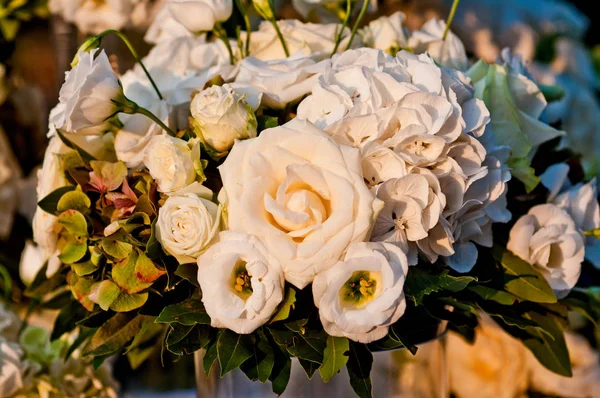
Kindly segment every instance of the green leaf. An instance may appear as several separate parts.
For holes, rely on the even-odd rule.
[[[370,376],[373,360],[372,354],[364,344],[350,342],[349,358],[346,365],[350,378],[350,384],[356,394],[361,398],[372,398],[372,385]]]
[[[59,201],[65,193],[75,190],[75,186],[65,186],[57,189],[53,191],[43,198],[37,204],[41,209],[48,213],[55,214],[59,211],[57,209]]]
[[[504,291],[491,288],[486,286],[480,285],[470,286],[468,290],[472,291],[482,298],[486,300],[491,300],[503,305],[512,305],[518,299],[512,294]]]
[[[104,280],[93,285],[91,289],[91,294],[96,297],[93,300],[99,305],[102,310],[106,311],[110,308],[114,301],[118,298],[121,293],[120,288],[113,282],[109,280]]]
[[[63,212],[67,210],[76,210],[81,213],[86,213],[89,209],[91,205],[91,201],[88,196],[81,191],[78,186],[78,189],[72,190],[65,193],[59,200],[57,204],[57,212]]]
[[[154,354],[158,347],[154,345],[155,346],[150,346],[142,348],[137,348],[127,352],[126,355],[129,363],[132,370],[136,370],[150,357]]]
[[[260,115],[262,116],[257,116],[257,121],[258,127],[256,131],[261,132],[266,129],[271,128],[277,127],[279,124],[278,117],[266,115]]]
[[[177,323],[188,326],[196,324],[203,324],[210,325],[211,321],[199,296],[192,296],[192,297],[180,303],[170,305],[164,308],[156,319],[156,323]]]
[[[454,292],[458,292],[464,290],[468,285],[477,279],[469,276],[463,276],[457,277],[449,275],[449,271],[445,270],[440,273],[434,274],[429,273],[416,267],[410,267],[404,288],[406,295],[414,301],[415,305],[419,305],[423,300],[425,296],[444,290]]]
[[[272,372],[268,379],[272,382],[272,391],[277,395],[281,395],[287,387],[290,378],[291,370],[291,360],[288,354],[272,344],[271,346],[274,356],[274,364]]]
[[[78,152],[82,159],[89,161],[95,160],[94,156],[93,156],[83,149],[65,137],[64,132],[57,128],[56,130],[57,134],[62,142],[69,148],[76,150]]]
[[[145,254],[138,250],[138,256],[137,260],[135,264],[135,274],[137,279],[142,282],[151,283],[155,281],[160,277],[166,273],[166,270],[158,269],[154,262],[148,258]]]
[[[556,303],[557,299],[552,289],[544,277],[528,263],[513,254],[496,246],[493,251],[495,258],[499,261],[506,271],[505,278],[505,290],[524,300],[541,303]]]
[[[293,288],[288,286],[286,289],[285,296],[279,307],[277,311],[269,323],[273,323],[279,321],[286,320],[289,316],[290,312],[294,307],[296,300],[296,292]]]
[[[135,310],[143,306],[147,302],[148,298],[148,293],[141,293],[133,294],[121,293],[110,306],[110,309],[116,312],[127,312]]]
[[[61,310],[54,323],[51,335],[51,340],[55,340],[61,337],[65,333],[70,332],[76,328],[76,323],[85,317],[87,313],[80,303],[71,299],[71,301]]]
[[[84,216],[79,211],[75,210],[67,210],[58,215],[58,223],[62,225],[69,232],[76,237],[87,237],[88,233],[87,226],[87,222]]]
[[[153,318],[147,316],[128,313],[119,313],[110,319],[100,327],[92,337],[84,352],[84,355],[103,356],[113,355],[125,347],[140,331],[147,320]]]
[[[59,287],[65,284],[65,276],[60,270],[48,279],[46,276],[48,266],[46,262],[36,275],[33,282],[29,285],[25,291],[25,295],[32,298],[44,296],[47,294],[52,292]]]
[[[91,274],[95,272],[98,268],[98,266],[93,263],[91,262],[93,261],[84,261],[86,262],[73,264],[72,263],[71,267],[74,272],[79,276],[86,276]]]
[[[304,326],[301,326],[305,333],[296,333],[291,345],[287,347],[289,353],[299,358],[320,364],[323,363],[323,355],[326,344],[326,336],[325,332],[321,330],[317,331],[309,329],[305,330]]]
[[[118,261],[122,260],[129,256],[133,250],[133,246],[131,244],[113,239],[105,238],[100,241],[100,246],[105,253]]]
[[[186,263],[184,264],[180,264],[174,274],[186,280],[196,287],[199,287],[198,278],[198,268],[197,264],[193,263]]]
[[[0,31],[4,37],[7,42],[13,41],[16,37],[20,26],[20,21],[18,20],[5,18],[0,20]]]
[[[538,86],[543,94],[545,98],[548,103],[558,101],[562,99],[565,95],[565,91],[562,87],[558,86],[554,86],[544,85],[539,84]]]
[[[323,354],[323,363],[319,370],[321,377],[324,382],[327,382],[340,371],[341,368],[345,366],[348,361],[349,342],[347,338],[341,337],[328,336],[325,349]]]
[[[83,319],[77,322],[77,326],[82,326],[88,328],[97,328],[101,326],[105,323],[111,318],[117,314],[111,311],[100,311],[95,313],[94,313]]]
[[[214,363],[218,356],[217,349],[217,340],[210,342],[206,349],[206,351],[203,360],[203,367],[206,375],[209,376]],[[223,330],[221,330],[220,335]]]
[[[94,303],[88,298],[91,292],[91,288],[94,283],[93,279],[79,277],[76,273],[70,271],[68,278],[69,286],[73,295],[88,311],[92,311],[94,307]]]
[[[87,243],[69,243],[63,247],[59,256],[58,257],[63,263],[68,264],[72,264],[82,259],[86,255],[88,248]]]
[[[302,367],[306,374],[309,380],[311,380],[314,375],[315,372],[319,369],[320,365],[321,364],[310,361],[302,359],[298,359],[298,361]]]
[[[123,182],[127,175],[128,171],[126,165],[122,162],[90,161],[90,165],[93,171],[90,174],[90,184],[102,192],[110,192],[116,190]]]
[[[252,356],[252,352],[244,336],[238,334],[228,329],[224,329],[220,334],[217,341],[217,350],[218,358],[221,369],[221,377],[240,366],[245,361]]]
[[[151,286],[152,282],[143,282],[136,276],[137,264],[139,262],[143,262],[150,261],[145,255],[141,255],[137,250],[131,252],[129,257],[122,260],[113,266],[112,273],[113,281],[125,292],[131,294],[137,293]]]
[[[274,354],[269,342],[262,329],[258,329],[253,336],[256,340],[251,346],[252,356],[241,365],[241,369],[250,380],[254,381],[258,380],[263,383],[267,381],[273,370],[275,360],[274,359]]]
[[[540,333],[538,329],[532,333],[532,337],[523,341],[525,345],[535,356],[541,364],[551,371],[559,375],[571,378],[572,374],[571,363],[567,346],[564,337],[564,333],[559,322],[554,316],[535,313],[530,313],[531,319],[538,324],[546,331],[550,333],[551,337],[546,333]]]
[[[166,348],[175,355],[188,355],[208,345],[210,341],[210,328],[206,325],[197,325],[199,324],[190,325],[172,324],[166,339]]]

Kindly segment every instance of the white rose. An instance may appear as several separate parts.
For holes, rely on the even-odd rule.
[[[317,63],[312,56],[292,56],[288,58],[264,61],[254,57],[248,57],[242,60],[239,72],[236,78],[236,83],[245,83],[263,93],[263,103],[267,106],[273,108],[282,108],[288,103],[297,101],[310,92],[317,79],[327,68],[330,63],[329,59]]]
[[[249,334],[267,322],[275,312],[283,297],[284,279],[280,264],[260,240],[253,236],[224,230],[219,236],[219,241],[210,248],[198,258],[198,279],[202,293],[202,300],[211,319],[211,326],[219,328],[228,328],[239,334]]]
[[[407,258],[403,251],[395,245],[384,243],[370,243],[360,242],[350,246],[344,259],[329,269],[316,275],[313,284],[313,293],[315,304],[319,309],[320,318],[325,330],[329,335],[344,337],[363,343],[368,343],[383,338],[388,332],[388,327],[394,323],[404,314],[406,303],[403,288],[408,269]]]
[[[290,54],[301,54],[305,56],[310,56],[316,54],[326,59],[334,49],[336,38],[340,27],[339,23],[321,24],[303,23],[297,20],[278,20],[277,23],[280,30],[285,39]],[[250,55],[262,60],[286,59],[284,50],[275,30],[270,22],[262,21],[257,32],[252,32],[250,47]],[[348,43],[350,36],[350,29],[345,28],[338,50],[340,52],[344,51]],[[353,43],[353,47],[361,44],[359,39],[356,35]]]
[[[566,211],[552,204],[543,204],[532,207],[527,214],[521,217],[511,229],[507,249],[538,269],[548,281],[558,298],[564,298],[575,285],[579,278],[585,250],[583,234],[577,229],[574,221]]]
[[[166,135],[158,135],[151,138],[144,156],[144,164],[148,169],[151,175],[158,184],[158,191],[167,193],[182,189],[194,182],[196,177],[196,172],[192,155],[192,151],[184,140]]]
[[[335,264],[342,256],[349,245],[354,242],[365,241],[383,204],[372,195],[363,182],[359,153],[356,149],[336,144],[328,135],[311,124],[296,118],[282,126],[263,131],[258,138],[237,142],[224,163],[219,168],[228,201],[229,228],[234,231],[250,233],[262,239],[269,251],[283,266],[286,280],[302,289],[311,282],[315,274]]]
[[[534,390],[552,396],[556,396],[578,398],[593,398],[600,397],[600,357],[596,351],[589,343],[586,338],[573,332],[566,331],[565,336],[567,348],[570,356],[573,376],[569,377],[560,376],[550,371],[540,364],[538,360],[530,352],[528,355],[529,366],[531,370],[531,385]]]
[[[60,90],[59,99],[59,104],[50,116],[56,128],[65,128],[68,133],[91,134],[98,134],[102,132],[96,129],[86,130],[92,127],[102,126],[112,116],[117,112],[119,108],[114,101],[123,101],[123,91],[104,51],[102,51],[96,56],[97,50],[93,50],[89,53],[85,52],[78,52],[79,62],[71,71],[67,72],[65,82]]]
[[[117,158],[125,163],[128,168],[138,168],[143,162],[144,155],[153,137],[162,134],[163,130],[160,126],[144,115],[138,114],[122,114],[118,117],[124,126],[115,134],[114,145]],[[156,116],[168,126],[169,124],[169,108],[165,100],[159,100],[153,88],[148,86],[138,79],[136,74],[129,70],[121,79],[125,94],[136,103],[148,110]]]
[[[382,50],[393,55],[400,50],[408,46],[405,32],[403,27],[406,17],[404,13],[399,11],[389,16],[383,16],[370,22],[362,31],[362,39],[366,46]]]
[[[45,259],[48,259],[47,277],[51,277],[59,268],[61,263],[58,257],[59,252],[57,246],[59,226],[57,221],[57,217],[44,211],[38,207],[35,213],[32,224],[33,234],[34,240],[44,252]],[[48,147],[46,150],[42,167],[38,172],[37,196],[39,201],[55,190],[68,184],[60,164],[60,160],[58,156],[69,151],[69,148],[64,145],[58,136],[56,136],[50,139]]]
[[[74,14],[74,22],[80,32],[87,34],[98,34],[109,29],[114,29],[118,30],[128,25],[130,21],[130,17],[135,1],[129,0],[85,0],[77,9]]]
[[[421,30],[414,31],[408,41],[408,46],[418,53],[427,52],[436,62],[445,67],[456,69],[463,71],[469,68],[469,64],[465,49],[460,39],[449,30],[446,37],[443,41],[443,34],[446,28],[446,24],[443,20],[431,19],[422,26]]]
[[[523,398],[529,385],[528,375],[527,350],[523,344],[508,334],[488,316],[482,316],[476,331],[474,343],[470,344],[463,337],[453,333],[448,333],[447,354],[450,361],[448,368],[449,374],[450,390],[459,398],[469,398],[473,397],[488,398]]]
[[[194,131],[209,147],[214,149],[219,154],[226,153],[233,145],[235,140],[256,137],[257,131],[257,121],[253,110],[246,99],[246,95],[238,93],[227,84],[220,86],[214,85],[195,95],[190,106]]]
[[[159,211],[156,227],[156,238],[162,246],[165,251],[177,258],[180,263],[194,262],[213,240],[219,229],[221,208],[210,200],[212,192],[204,187],[199,187],[203,190],[198,193],[179,193],[169,197]]]
[[[183,25],[191,32],[195,33],[213,30],[216,23],[227,21],[231,15],[233,10],[233,0],[167,0],[167,6],[174,18]]]
[[[15,343],[8,342],[4,338],[0,337],[0,398],[6,398],[11,397],[25,386],[24,380],[26,376],[27,367],[23,360],[24,353],[20,346]]]

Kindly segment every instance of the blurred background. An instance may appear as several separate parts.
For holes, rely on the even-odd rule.
[[[86,37],[110,28],[120,29],[128,36],[141,56],[151,48],[144,40],[144,36],[155,15],[164,6],[160,0],[49,0],[0,0],[0,263],[10,272],[15,284],[13,301],[27,306],[19,276],[19,265],[24,248],[31,244],[32,232],[30,224],[36,205],[36,171],[43,159],[47,143],[48,115],[58,100],[59,90],[78,46]],[[565,129],[573,128],[574,147],[587,155],[590,164],[587,170],[591,176],[599,172],[594,160],[600,152],[600,125],[586,117],[598,117],[598,69],[600,65],[600,26],[590,22],[597,13],[597,2],[578,0],[568,1],[530,0],[462,0],[452,29],[464,42],[470,56],[492,62],[504,46],[511,46],[530,63],[532,72],[541,83],[564,85],[575,92],[582,87],[587,95],[576,96],[584,103],[572,106],[586,112]],[[128,396],[151,396],[148,391],[191,390],[194,386],[193,357],[172,358],[166,355],[161,365],[161,353],[157,351],[150,360],[134,371],[126,360],[117,359],[114,364],[115,376]],[[430,18],[446,19],[452,1],[446,0],[382,0],[372,11],[365,22],[400,10],[406,14],[406,29],[417,30]],[[112,35],[102,42],[116,71],[122,74],[133,66],[133,59],[125,46]],[[299,18],[290,0],[275,2],[281,18]]]

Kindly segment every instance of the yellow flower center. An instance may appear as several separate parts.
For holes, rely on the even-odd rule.
[[[364,271],[356,271],[351,276],[344,284],[339,291],[340,299],[343,306],[355,308],[364,307],[369,302],[373,300],[376,296],[378,284],[380,277],[379,273]]]
[[[251,284],[251,274],[247,271],[246,267],[247,263],[243,260],[239,260],[234,267],[231,276],[230,282],[230,286],[234,294],[235,294],[243,300],[245,301],[251,296],[253,292]]]

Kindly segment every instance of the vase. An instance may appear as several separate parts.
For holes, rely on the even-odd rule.
[[[445,334],[435,339],[419,345],[415,356],[405,349],[373,353],[373,363],[371,375],[373,388],[373,397],[416,398],[448,398],[449,394],[445,343]],[[197,393],[199,398],[261,398],[273,396],[270,383],[250,382],[239,368],[227,374],[222,378],[218,378],[218,363],[213,369],[210,376],[206,376],[202,367],[203,350],[195,352]],[[320,397],[335,398],[347,398],[355,396],[349,382],[349,377],[345,368],[327,383],[323,382],[317,372],[310,381],[298,362],[293,359],[290,380],[286,390],[282,395],[283,398],[316,398]]]

